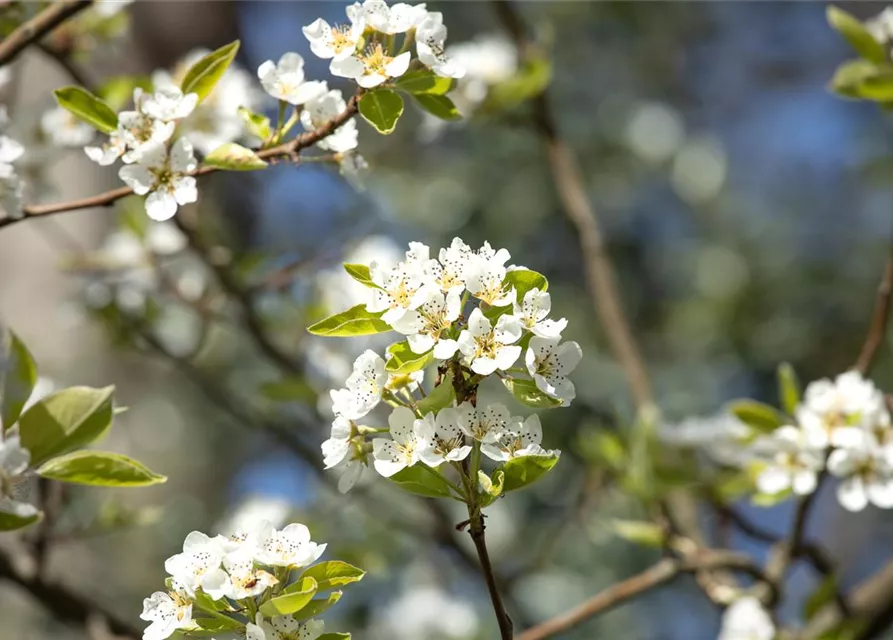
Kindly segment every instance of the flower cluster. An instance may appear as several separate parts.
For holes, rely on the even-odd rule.
[[[497,375],[518,400],[536,407],[568,405],[576,393],[568,377],[582,358],[577,342],[560,342],[567,321],[550,319],[551,302],[543,276],[521,267],[508,267],[509,253],[504,249],[495,250],[487,243],[475,251],[458,237],[434,259],[426,245],[411,242],[404,259],[396,264],[345,265],[349,273],[367,286],[367,302],[347,312],[378,320],[382,331],[394,329],[407,339],[388,348],[388,361],[370,349],[358,357],[344,387],[330,392],[335,417],[330,437],[322,446],[326,468],[344,468],[339,487],[345,492],[356,482],[371,452],[374,468],[387,478],[419,463],[431,469],[465,460],[475,451],[499,463],[526,456],[558,456],[542,447],[540,416],[514,417],[503,403],[478,405],[473,394],[457,399],[450,385],[473,390],[488,376]],[[383,401],[392,407],[386,429],[371,428],[361,422]],[[427,397],[417,377],[429,365],[438,367],[438,382]],[[514,367],[523,354],[524,367]],[[443,396],[447,401],[434,403],[435,396]]]
[[[16,499],[15,487],[25,480],[25,472],[28,470],[31,458],[30,452],[22,446],[19,435],[8,435],[0,441],[0,517],[4,514],[9,514],[21,519],[27,519],[36,516],[38,511],[33,505]]]
[[[754,452],[764,459],[757,477],[757,489],[766,494],[776,494],[789,490],[798,495],[806,495],[816,490],[818,475],[826,470],[841,480],[837,492],[839,502],[847,510],[860,511],[870,503],[882,508],[893,508],[893,429],[883,393],[856,371],[850,371],[838,376],[834,381],[824,379],[813,382],[806,388],[803,400],[795,412],[795,424],[783,425],[754,443]]]
[[[775,638],[776,628],[769,614],[756,597],[748,596],[743,596],[734,601],[726,610],[723,616],[721,630],[717,640],[771,640]]]
[[[290,615],[274,616],[269,620],[257,610],[271,596],[283,592],[291,570],[304,568],[316,562],[325,550],[326,545],[314,543],[306,526],[295,523],[277,531],[270,522],[262,521],[252,531],[211,537],[195,530],[185,538],[182,552],[171,557],[165,562],[165,569],[170,576],[167,581],[168,591],[157,591],[144,600],[141,618],[150,623],[143,635],[144,640],[163,640],[178,631],[202,633],[208,620],[220,619],[220,615],[253,612],[244,619],[227,616],[231,623],[227,628],[242,631],[243,636],[255,640],[276,640],[285,637],[313,640],[323,634],[324,622],[312,619],[300,622]],[[208,601],[216,603],[209,608]]]
[[[0,106],[0,208],[8,217],[15,218],[20,217],[22,213],[22,201],[24,186],[13,165],[14,162],[21,158],[25,150],[21,144],[5,134],[10,123],[5,106]]]

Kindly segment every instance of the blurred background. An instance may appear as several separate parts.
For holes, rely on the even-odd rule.
[[[634,414],[622,372],[613,360],[583,283],[578,238],[560,209],[543,151],[522,106],[440,127],[413,111],[387,139],[361,123],[360,149],[371,168],[359,193],[327,166],[279,166],[257,174],[217,174],[200,183],[201,200],[180,213],[193,245],[178,229],[150,230],[138,202],[26,222],[0,231],[0,320],[27,343],[49,385],[117,385],[117,402],[128,407],[111,435],[115,451],[132,453],[171,480],[164,486],[121,493],[71,489],[56,529],[49,574],[136,623],[142,600],[164,580],[163,564],[191,530],[224,531],[254,517],[304,522],[335,556],[365,567],[370,573],[329,615],[330,627],[364,639],[482,640],[497,635],[483,583],[467,561],[471,541],[449,529],[463,515],[439,512],[378,480],[340,497],[294,449],[313,451],[329,434],[324,392],[344,379],[354,356],[371,343],[314,340],[304,331],[309,319],[341,309],[356,293],[339,264],[398,254],[410,239],[444,247],[456,235],[475,246],[486,240],[550,278],[554,315],[570,319],[565,337],[581,343],[585,358],[573,376],[579,400],[572,408],[544,414],[545,446],[565,451],[550,479],[491,507],[487,534],[517,628],[550,617],[653,562],[659,554],[614,536],[610,519],[644,517],[636,499],[621,491],[589,445],[595,433],[628,428]],[[775,367],[789,361],[804,382],[838,373],[852,365],[864,336],[879,279],[890,248],[893,163],[888,120],[874,105],[840,100],[824,88],[835,67],[851,53],[826,23],[822,3],[666,3],[524,2],[518,7],[552,61],[550,99],[562,132],[576,152],[618,270],[621,292],[668,424],[716,414],[730,399],[749,397],[776,403]],[[252,79],[259,63],[293,49],[306,57],[309,78],[327,76],[326,64],[312,56],[299,28],[318,17],[342,21],[343,2],[136,2],[126,34],[96,47],[82,65],[92,79],[169,68],[197,47],[213,48],[240,37],[239,64]],[[568,639],[711,640],[718,633],[719,613],[686,578],[563,635]],[[848,586],[879,566],[892,554],[893,520],[875,509],[847,519],[825,486],[809,534],[825,541]],[[4,93],[18,140],[25,140],[57,87],[71,82],[53,58],[33,50],[21,58]],[[32,156],[44,202],[86,196],[116,185],[114,172],[91,164],[79,150]],[[27,640],[86,638],[84,629],[59,624],[15,586],[0,582],[0,637]],[[511,69],[514,57],[489,3],[431,2],[445,17],[451,44],[494,37]],[[818,579],[807,566],[796,566],[784,615],[794,620]],[[791,519],[790,504],[762,510],[742,503],[741,511],[772,532],[783,533]],[[873,378],[884,389],[893,381],[887,344]],[[732,532],[729,543],[764,558],[766,546]],[[722,536],[725,525],[706,507],[701,515],[707,531]],[[881,4],[846,5],[860,19],[879,12]],[[0,535],[0,546],[14,550],[22,541]],[[495,49],[483,55],[498,68]]]

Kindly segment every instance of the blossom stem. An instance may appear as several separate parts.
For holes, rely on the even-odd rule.
[[[480,506],[476,504],[476,500],[473,496],[469,506],[469,533],[475,546],[498,623],[501,640],[511,640],[513,636],[513,624],[506,610],[499,591],[486,543],[484,519]]]
[[[435,469],[423,463],[419,463],[418,466],[430,474],[435,476],[450,486],[450,488],[454,490],[460,498],[462,502],[467,502],[468,497],[464,491],[459,486],[452,482],[441,473]]]

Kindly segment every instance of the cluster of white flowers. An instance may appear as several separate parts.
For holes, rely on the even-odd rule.
[[[33,505],[16,499],[15,487],[23,482],[31,460],[31,454],[26,448],[22,447],[19,436],[8,434],[0,439],[0,518],[4,513],[10,514],[18,518],[31,518],[39,512]]]
[[[9,120],[5,106],[0,105],[0,209],[8,217],[17,218],[22,216],[22,201],[24,186],[13,165],[14,162],[21,158],[25,151],[24,147],[18,142],[6,134],[9,124]]]
[[[769,614],[757,598],[750,596],[743,596],[734,601],[726,610],[723,616],[720,634],[717,640],[774,640],[776,632],[776,628]]]
[[[195,630],[199,628],[194,617],[197,594],[201,592],[215,602],[227,599],[236,603],[254,599],[271,590],[284,586],[276,574],[287,577],[289,571],[313,564],[325,551],[326,545],[314,543],[306,526],[295,523],[277,531],[269,521],[262,521],[251,531],[211,537],[197,531],[190,533],[184,541],[183,552],[168,558],[164,567],[169,575],[167,592],[159,591],[144,600],[141,618],[150,623],[143,635],[144,640],[164,640],[179,630]],[[323,633],[324,622],[313,619],[300,623],[289,616],[275,617],[268,621],[259,614],[245,625],[245,636],[251,640],[276,640],[286,637],[314,640]]]
[[[882,508],[893,508],[893,429],[883,393],[856,371],[850,371],[838,376],[834,381],[824,379],[813,382],[806,388],[803,401],[796,410],[796,424],[782,426],[754,443],[754,451],[766,460],[757,478],[757,487],[762,493],[773,494],[789,490],[798,495],[806,495],[816,490],[818,474],[826,470],[841,480],[837,492],[839,502],[847,510],[860,511],[870,503]]]
[[[886,7],[876,16],[864,22],[864,26],[873,37],[881,44],[888,47],[893,41],[893,7]]]
[[[170,85],[157,88],[151,95],[138,88],[134,89],[134,109],[118,113],[118,126],[103,146],[85,146],[85,152],[90,159],[104,166],[110,165],[120,158],[126,165],[119,170],[119,177],[139,195],[146,195],[146,212],[154,220],[167,220],[176,213],[178,206],[197,201],[196,179],[189,175],[197,166],[191,142],[184,136],[169,144],[178,122],[190,115],[198,104],[198,95],[193,93],[185,94],[177,87]]]
[[[429,246],[411,242],[404,260],[392,266],[371,263],[365,308],[406,337],[409,350],[421,358],[430,356],[432,364],[454,359],[476,383],[492,373],[508,380],[518,373],[527,375],[541,393],[567,406],[576,394],[569,376],[581,359],[581,350],[577,342],[560,342],[567,321],[547,319],[551,306],[549,294],[537,288],[528,289],[521,300],[509,277],[510,271],[532,273],[521,267],[505,267],[510,255],[505,249],[495,250],[487,243],[476,251],[458,238],[439,252],[439,259],[431,259]],[[369,349],[358,358],[344,388],[330,392],[335,416],[331,436],[322,446],[326,468],[345,468],[339,487],[347,492],[360,476],[370,450],[365,436],[383,431],[358,424],[384,399],[395,407],[388,418],[390,438],[376,437],[370,442],[374,466],[381,475],[389,477],[420,462],[432,468],[466,459],[476,441],[483,455],[500,462],[524,455],[557,455],[542,448],[542,431],[538,415],[514,418],[503,404],[477,406],[467,401],[422,415],[416,410],[413,392],[422,393],[419,379],[387,375],[385,359]],[[525,369],[513,367],[526,348]],[[479,302],[466,317],[463,312],[472,298]],[[397,399],[398,390],[407,402]]]

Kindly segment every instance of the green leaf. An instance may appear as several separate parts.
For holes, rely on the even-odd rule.
[[[800,402],[801,398],[801,388],[795,372],[792,366],[788,363],[783,363],[778,366],[777,372],[777,376],[779,388],[779,398],[782,406],[787,414],[791,416],[795,415],[796,409]]]
[[[199,617],[192,620],[196,628],[187,628],[188,636],[207,637],[234,631],[242,630],[244,625],[235,619],[227,617]]]
[[[360,581],[366,574],[364,570],[342,561],[325,561],[312,566],[301,574],[301,578],[313,578],[317,584],[317,593],[343,586]]]
[[[17,419],[32,393],[37,380],[37,369],[32,357],[24,344],[15,334],[10,331],[6,348],[0,355],[0,413],[0,424],[4,431],[10,428]]]
[[[40,467],[37,472],[42,477],[69,483],[96,486],[121,487],[137,487],[158,484],[166,482],[166,477],[154,473],[140,463],[121,454],[97,451],[78,451],[52,459]]]
[[[766,507],[771,507],[781,503],[789,499],[794,495],[791,489],[787,489],[776,494],[757,493],[752,496],[751,501],[755,506]]]
[[[74,86],[69,86],[55,90],[54,94],[59,105],[99,131],[105,133],[110,133],[116,130],[118,125],[118,117],[114,110],[103,100],[80,87]]]
[[[205,164],[226,170],[239,171],[249,171],[263,169],[267,167],[268,163],[262,159],[252,150],[235,143],[226,143],[211,152],[204,160]]]
[[[371,91],[364,93],[359,102],[359,110],[364,119],[377,129],[379,133],[386,135],[393,132],[404,109],[403,99],[395,91],[385,89],[383,90]]]
[[[263,615],[270,617],[291,615],[303,609],[311,600],[317,591],[317,582],[311,577],[302,577],[299,581],[289,586],[278,596],[271,599],[262,605],[259,610]]]
[[[506,493],[510,491],[517,490],[534,482],[552,470],[559,460],[559,454],[551,455],[527,455],[513,458],[504,463],[501,468],[504,474],[503,486]]]
[[[308,327],[310,334],[332,337],[345,337],[376,334],[391,331],[391,327],[381,319],[381,313],[374,314],[367,311],[365,305],[361,304],[347,310],[324,319]]]
[[[418,105],[424,110],[442,120],[453,120],[460,119],[461,115],[453,102],[447,96],[430,94],[414,94],[413,97]]]
[[[611,528],[616,535],[630,542],[647,547],[661,548],[664,544],[665,540],[664,532],[660,526],[650,522],[615,519],[610,522]]]
[[[552,71],[550,62],[544,58],[531,59],[512,77],[492,87],[482,107],[483,111],[490,112],[508,109],[539,95],[547,88],[551,80]]]
[[[146,91],[152,91],[153,84],[150,78],[146,76],[140,76],[122,75],[112,77],[105,81],[99,90],[99,95],[108,105],[114,111],[119,111],[125,107],[131,100],[135,88],[140,88]]]
[[[449,498],[452,494],[449,484],[443,479],[421,468],[422,462],[402,470],[388,479],[392,482],[408,492],[427,497],[442,498]]]
[[[11,531],[25,528],[42,520],[43,516],[42,512],[37,512],[29,516],[23,516],[0,510],[0,532]]]
[[[343,266],[345,270],[353,279],[367,287],[380,289],[382,288],[372,280],[370,273],[370,267],[366,265],[360,264],[344,263]]]
[[[292,617],[299,621],[305,620],[319,615],[327,610],[339,602],[342,596],[343,591],[332,591],[325,599],[313,599]]]
[[[433,354],[433,349],[423,354],[415,354],[410,347],[407,340],[392,345],[387,349],[389,356],[386,365],[386,370],[391,373],[398,374],[406,374],[422,370],[428,366],[434,361]]]
[[[445,376],[441,381],[441,383],[432,389],[428,396],[419,402],[417,406],[423,416],[427,414],[453,405],[456,398],[451,376]]]
[[[862,91],[862,85],[869,78],[879,73],[878,66],[864,59],[854,59],[846,62],[838,66],[829,85],[830,89],[842,96],[857,99],[864,98]]]
[[[850,14],[834,6],[828,6],[826,13],[828,24],[843,36],[858,54],[867,60],[876,63],[881,63],[887,61],[887,53],[884,47],[873,37],[859,20]]]
[[[215,601],[211,598],[212,597],[200,589],[195,592],[194,603],[197,608],[205,611],[214,612],[222,611],[226,609],[228,605],[225,598]]]
[[[581,453],[595,462],[605,464],[610,468],[618,471],[624,470],[628,462],[628,454],[625,444],[618,434],[601,429],[588,429],[580,438],[579,442]]]
[[[450,78],[444,78],[439,76],[427,69],[418,69],[420,70],[411,71],[398,78],[394,83],[394,87],[398,90],[411,94],[422,94],[443,95],[449,92],[454,86],[454,81]]]
[[[19,419],[19,429],[22,445],[31,451],[31,465],[38,465],[50,458],[82,448],[99,439],[111,426],[113,417],[112,398],[114,387],[110,386],[105,388],[73,387],[50,395],[29,408]]]
[[[351,633],[326,633],[319,636],[316,640],[351,640]]]
[[[815,590],[811,593],[804,604],[803,613],[804,620],[808,622],[826,605],[834,600],[839,588],[838,580],[836,575],[831,575],[825,577]]]
[[[503,469],[495,469],[491,478],[482,470],[478,470],[478,480],[481,493],[481,506],[485,507],[491,504],[503,494],[505,475]]]
[[[504,286],[516,288],[518,302],[522,302],[526,293],[536,288],[543,292],[548,291],[548,281],[545,276],[535,271],[526,269],[519,269],[507,272],[504,282]]]
[[[282,380],[267,382],[260,385],[259,390],[264,397],[277,402],[315,402],[318,393],[302,378],[296,377],[287,377]]]
[[[542,392],[532,380],[506,377],[502,381],[507,390],[514,396],[516,400],[529,407],[541,409],[561,406],[562,402]]]
[[[273,131],[271,126],[270,119],[262,114],[257,113],[245,107],[239,107],[238,114],[245,124],[247,131],[252,135],[263,141],[268,140],[272,135]]]
[[[857,97],[878,102],[888,102],[893,100],[893,70],[887,68],[877,70],[876,72],[863,78],[861,82],[856,89]]]
[[[210,53],[198,61],[189,69],[184,77],[181,87],[184,94],[193,93],[197,94],[200,102],[208,96],[234,59],[241,43],[237,40]]]
[[[728,410],[740,420],[760,433],[770,433],[779,427],[789,423],[790,419],[773,407],[753,400],[739,400],[728,404]]]

